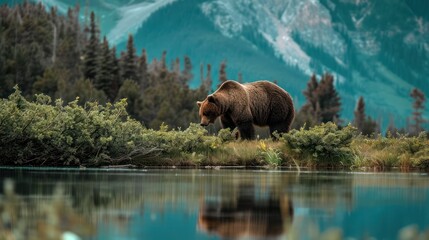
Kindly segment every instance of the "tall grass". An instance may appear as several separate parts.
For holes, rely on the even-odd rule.
[[[425,133],[422,133],[418,136],[408,136],[402,135],[397,138],[389,137],[379,137],[375,139],[369,139],[361,137],[357,138],[353,141],[352,146],[356,151],[357,157],[353,163],[353,167],[366,169],[369,168],[383,170],[394,168],[398,168],[403,170],[422,169],[427,169],[429,166],[429,142]]]

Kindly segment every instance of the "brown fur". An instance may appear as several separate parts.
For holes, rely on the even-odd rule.
[[[251,83],[241,84],[235,81],[230,80],[223,83],[214,93],[210,95],[202,102],[197,102],[200,108],[199,113],[201,120],[201,125],[206,126],[215,121],[217,117],[221,117],[221,121],[223,128],[230,128],[231,130],[238,126],[241,138],[246,139],[252,139],[255,137],[253,124],[260,126],[269,126],[271,135],[275,131],[282,133],[288,132],[294,117],[294,108],[291,96],[284,90],[278,86],[268,81],[259,81]]]

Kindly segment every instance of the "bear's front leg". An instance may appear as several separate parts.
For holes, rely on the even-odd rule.
[[[233,121],[230,116],[224,114],[224,115],[221,116],[221,120],[222,128],[229,128],[231,131],[235,129],[236,127],[235,123]]]
[[[245,122],[237,124],[238,129],[241,137],[243,140],[251,140],[255,138],[255,130],[252,121],[247,121],[249,122]]]

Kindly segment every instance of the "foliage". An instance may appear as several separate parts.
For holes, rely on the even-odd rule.
[[[235,129],[231,131],[229,128],[224,128],[219,130],[217,135],[221,142],[223,143],[232,141],[236,139],[237,139],[238,133],[238,129]]]
[[[87,102],[84,107],[78,105],[78,99],[63,106],[63,102],[59,98],[52,106],[50,97],[42,94],[36,95],[35,102],[29,102],[22,96],[20,91],[18,89],[7,99],[3,99],[0,103],[0,146],[9,146],[0,148],[0,154],[4,156],[0,162],[1,165],[84,165],[117,164],[140,156],[139,158],[150,157],[156,154],[161,157],[176,156],[189,156],[186,154],[208,154],[220,146],[221,142],[220,138],[207,136],[207,131],[196,124],[191,124],[185,131],[177,130],[167,131],[167,126],[162,126],[160,131],[146,129],[138,122],[130,118],[126,111],[126,99],[121,100],[113,105],[108,102],[104,107],[95,102]]]
[[[218,86],[219,88],[222,84],[223,83],[228,80],[226,70],[226,63],[227,62],[223,61],[220,66],[219,75],[219,82]]]
[[[379,133],[379,128],[378,123],[369,116],[368,117],[365,113],[365,103],[363,98],[361,95],[358,100],[354,113],[354,119],[353,124],[362,135],[367,136],[375,135],[375,134]]]
[[[341,108],[340,97],[334,86],[334,79],[332,75],[326,72],[322,77],[317,89],[318,102],[320,107],[320,112],[321,122],[324,123],[331,121],[334,122],[339,122],[339,112]]]
[[[134,120],[129,119],[125,109],[126,101],[120,101],[113,105],[109,104],[102,106],[96,103],[87,103],[86,107],[77,106],[78,99],[64,106],[60,99],[56,100],[54,105],[50,105],[51,101],[50,97],[41,94],[36,96],[35,102],[28,102],[17,89],[9,98],[0,101],[0,145],[3,146],[0,151],[3,157],[1,161],[2,165],[20,164],[31,165],[97,165],[106,161],[111,163],[132,153],[144,153],[150,150],[142,137],[145,130],[139,123]]]
[[[89,38],[87,43],[85,47],[84,55],[83,68],[83,75],[85,79],[88,79],[93,80],[97,77],[98,73],[97,64],[98,66],[98,53],[100,48],[99,39],[99,32],[100,32],[96,24],[95,19],[95,15],[93,11],[92,11],[90,15],[90,24],[89,29],[85,29],[89,34]]]
[[[309,165],[319,165],[317,166],[328,165],[333,166],[346,165],[353,157],[353,153],[350,147],[352,140],[356,133],[356,129],[351,126],[348,126],[340,130],[336,124],[329,122],[310,128],[308,131],[303,128],[299,130],[293,130],[289,133],[284,135],[283,138],[290,152],[294,157],[306,160]]]
[[[275,168],[281,165],[282,162],[281,153],[279,149],[276,149],[272,147],[267,146],[267,145],[264,141],[260,141],[259,146],[260,153],[263,158],[268,165]]]
[[[206,136],[208,131],[197,124],[191,124],[188,128],[182,131],[174,129],[172,130],[168,130],[168,126],[162,125],[159,130],[147,129],[144,135],[146,142],[150,143],[149,147],[159,149],[165,154],[171,156],[178,156],[182,154],[202,153],[206,154],[211,152],[220,146],[221,142],[219,138]]]
[[[297,114],[297,119],[299,123],[303,123],[309,127],[315,126],[316,124],[329,122],[333,122],[340,123],[339,112],[341,108],[340,97],[334,86],[334,79],[332,75],[326,72],[321,79],[319,83],[317,80],[316,75],[313,74],[307,84],[307,89],[303,93],[306,99],[306,102]],[[297,124],[293,125],[296,129]]]
[[[30,98],[32,94],[43,93],[48,95],[52,98],[60,98],[67,102],[73,101],[79,96],[78,104],[82,106],[88,101],[96,101],[100,103],[119,101],[123,98],[127,98],[128,104],[127,109],[133,118],[144,123],[147,127],[158,128],[163,121],[173,128],[186,128],[190,122],[198,122],[197,108],[195,102],[206,97],[212,85],[210,71],[207,74],[207,80],[201,83],[201,87],[196,89],[190,89],[189,84],[193,77],[191,58],[184,56],[183,72],[178,59],[172,69],[168,69],[165,50],[161,57],[161,62],[154,59],[153,63],[148,63],[146,50],[143,49],[140,57],[136,55],[133,36],[129,36],[127,47],[118,60],[115,47],[110,48],[106,37],[100,42],[100,33],[95,14],[91,12],[90,21],[85,29],[80,26],[78,18],[79,14],[79,8],[69,9],[66,16],[58,15],[54,7],[50,12],[41,4],[25,2],[14,6],[4,5],[0,7],[0,97],[7,97],[13,90],[13,86],[18,84],[24,97]]]
[[[350,126],[340,129],[333,123],[322,124],[309,129],[293,130],[276,142],[269,140],[245,141],[235,141],[236,130],[222,129],[217,136],[210,136],[206,129],[196,124],[191,124],[186,130],[171,129],[163,123],[158,130],[146,129],[137,121],[130,118],[126,111],[126,99],[121,100],[114,104],[101,105],[95,102],[87,102],[83,107],[78,104],[78,99],[66,104],[59,98],[53,104],[49,96],[38,94],[33,102],[26,100],[18,89],[8,99],[0,100],[0,153],[3,157],[0,161],[0,165],[29,165],[42,166],[77,165],[92,166],[121,164],[150,165],[190,165],[194,166],[211,165],[267,166],[276,167],[287,165],[305,165],[313,167],[344,167],[351,166],[360,168],[365,167],[381,169],[396,167],[403,169],[429,168],[429,142],[425,133],[412,137],[402,135],[397,138],[385,138],[380,136],[373,140],[360,135],[354,139],[356,130]]]
[[[427,169],[429,166],[429,142],[424,131],[418,136],[409,136],[401,135],[397,137],[379,137],[375,139],[361,138],[363,137],[358,138],[353,141],[352,146],[357,154],[355,161],[353,163],[354,167],[363,168],[389,169],[395,167],[405,170],[413,169],[417,168],[422,169]]]
[[[428,121],[422,117],[425,108],[424,104],[426,100],[424,93],[420,90],[416,88],[415,88],[411,91],[410,95],[414,100],[413,107],[414,111],[413,112],[412,118],[414,122],[414,123],[411,127],[410,131],[413,135],[417,135],[418,134],[424,130],[422,126],[422,124]]]
[[[117,66],[118,63],[114,60],[115,56],[112,54],[107,41],[106,37],[104,37],[102,45],[100,51],[100,55],[98,59],[97,68],[98,66],[96,78],[94,80],[94,84],[96,88],[103,91],[106,95],[110,101],[113,101],[117,93],[118,78],[115,72],[119,66]]]
[[[130,34],[128,38],[127,46],[127,50],[122,59],[122,79],[128,79],[133,80],[137,82],[137,70],[137,61],[136,50],[134,46],[134,42],[133,35]]]

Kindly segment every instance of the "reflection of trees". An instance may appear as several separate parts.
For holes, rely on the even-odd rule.
[[[257,193],[258,189],[253,185],[240,185],[238,188],[238,194],[232,198],[223,196],[212,199],[208,196],[202,199],[200,206],[198,221],[198,227],[205,232],[216,234],[220,236],[229,238],[234,237],[248,236],[259,237],[272,237],[282,235],[292,223],[293,213],[292,201],[285,195],[280,196],[270,191],[266,194],[261,195]]]
[[[32,219],[47,219],[46,209],[51,209],[51,215],[58,215],[57,219],[69,219],[63,215],[74,216],[60,225],[60,230],[66,230],[70,223],[79,219],[94,231],[95,225],[108,224],[120,230],[128,230],[133,216],[147,210],[151,213],[170,214],[166,211],[184,210],[192,214],[199,214],[200,220],[204,217],[216,223],[219,229],[225,219],[210,213],[216,207],[233,217],[229,221],[235,223],[234,229],[241,229],[246,226],[250,231],[245,234],[262,235],[275,235],[288,230],[292,214],[291,203],[293,199],[294,208],[298,207],[323,208],[334,209],[336,204],[352,203],[352,179],[346,176],[333,178],[320,174],[314,175],[305,173],[279,172],[227,170],[169,170],[123,171],[114,170],[104,171],[36,171],[20,170],[6,171],[0,169],[0,183],[6,177],[15,179],[16,188],[15,196],[19,197],[20,208]],[[26,231],[36,231],[38,224],[31,223]],[[61,189],[61,198],[57,198],[54,189]],[[1,207],[5,204],[5,196],[0,195]],[[62,209],[62,212],[54,213],[53,209]],[[205,231],[214,232],[213,227]],[[201,221],[200,229],[205,229]],[[5,191],[0,187],[0,194]],[[14,229],[18,226],[13,224]],[[56,188],[60,184],[61,188]]]
[[[0,195],[0,239],[36,240],[41,239],[52,240],[61,239],[66,234],[70,234],[87,237],[92,236],[95,232],[95,227],[83,215],[78,213],[71,205],[70,198],[64,195],[62,187],[58,186],[49,198],[41,198],[41,196],[33,195],[23,196],[15,194],[14,183],[10,180],[4,180],[3,195]]]
[[[314,209],[323,209],[332,211],[339,206],[344,206],[348,208],[352,208],[353,200],[353,180],[350,176],[341,174],[333,175],[330,173],[310,173],[306,174],[301,174],[297,181],[291,188],[294,204],[300,206],[305,206]]]

